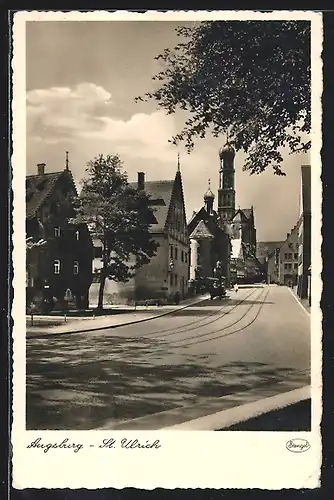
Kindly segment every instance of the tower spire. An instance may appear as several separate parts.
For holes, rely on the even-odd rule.
[[[69,153],[67,150],[66,153],[65,168],[67,170],[69,170]]]
[[[177,171],[180,172],[180,154],[178,151],[177,162]]]

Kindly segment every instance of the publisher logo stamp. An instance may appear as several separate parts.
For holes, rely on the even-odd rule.
[[[309,442],[305,439],[300,438],[297,438],[287,441],[286,446],[287,450],[294,453],[301,453],[305,452],[309,450],[311,446]]]

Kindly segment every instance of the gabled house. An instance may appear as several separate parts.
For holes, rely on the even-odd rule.
[[[254,209],[252,207],[244,209],[239,208],[231,221],[232,233],[232,239],[240,240],[241,241],[244,264],[244,276],[242,279],[240,273],[240,281],[252,281],[261,275],[261,266],[256,256],[256,233],[254,217]]]
[[[37,166],[38,170],[36,175],[27,175],[26,180],[26,234],[32,241],[45,240],[45,245],[27,248],[26,263],[26,279],[27,305],[33,302],[40,304],[43,310],[47,311],[55,307],[64,307],[71,301],[71,307],[88,308],[88,293],[92,278],[92,242],[86,224],[74,225],[68,221],[74,214],[72,202],[73,197],[77,195],[75,184],[68,166],[62,171],[49,173],[45,172],[46,164],[42,163]]]
[[[279,253],[280,249],[284,243],[284,241],[267,241],[265,242],[257,242],[256,251],[256,257],[260,264],[261,270],[264,275],[266,279],[267,283],[278,283],[279,279]]]
[[[279,283],[282,285],[287,285],[293,287],[297,285],[298,267],[298,251],[299,246],[298,239],[298,225],[296,224],[291,230],[291,232],[287,233],[285,241],[280,248],[279,253]]]
[[[104,302],[108,304],[118,304],[153,299],[165,299],[174,300],[177,296],[181,299],[187,295],[188,287],[189,247],[182,180],[179,168],[173,180],[147,181],[143,172],[139,172],[137,182],[129,184],[133,187],[144,190],[150,199],[149,204],[153,211],[154,218],[151,224],[150,229],[153,239],[159,244],[156,255],[148,263],[137,270],[135,276],[125,283],[120,283],[110,280],[105,281]],[[98,283],[94,283],[91,288],[90,297],[96,302]]]

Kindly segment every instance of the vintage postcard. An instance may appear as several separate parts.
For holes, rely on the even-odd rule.
[[[13,488],[213,488],[312,489],[320,486],[322,390],[321,235],[321,178],[322,14],[313,12],[292,11],[142,12],[20,12],[13,15],[12,171],[13,175],[13,418]]]

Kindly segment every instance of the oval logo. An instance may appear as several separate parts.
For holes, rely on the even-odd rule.
[[[295,438],[290,440],[286,443],[286,447],[288,451],[296,453],[301,453],[306,451],[310,449],[310,443],[305,439],[299,438]]]

